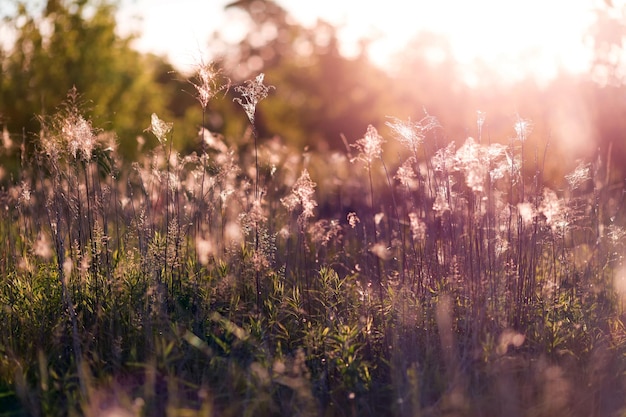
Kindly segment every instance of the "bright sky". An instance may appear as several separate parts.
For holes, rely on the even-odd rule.
[[[344,27],[339,33],[346,53],[354,51],[357,38],[373,34],[380,37],[372,46],[370,54],[377,63],[384,65],[392,54],[398,51],[417,31],[426,30],[436,32],[448,37],[456,59],[469,67],[474,60],[480,59],[507,77],[518,78],[529,72],[541,78],[551,78],[560,67],[578,72],[587,70],[590,53],[583,40],[586,29],[595,17],[591,8],[595,0],[412,0],[367,1],[363,0],[276,0],[298,20],[307,25],[312,25],[318,17]],[[166,54],[179,69],[187,72],[197,63],[202,52],[207,50],[209,34],[218,30],[235,40],[242,32],[242,24],[233,11],[225,12],[223,7],[231,0],[123,0],[120,25],[138,30],[142,35],[136,45],[140,50]],[[132,15],[142,16],[142,21],[131,20]]]

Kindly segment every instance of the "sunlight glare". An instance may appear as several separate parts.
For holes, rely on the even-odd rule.
[[[557,0],[547,2],[540,0],[515,1],[481,0],[466,1],[458,0],[443,0],[436,2],[402,2],[398,0],[365,3],[357,0],[345,0],[339,4],[332,0],[322,0],[306,5],[294,0],[278,1],[290,10],[302,23],[312,25],[318,15],[340,26],[340,35],[344,45],[344,52],[348,54],[358,54],[358,39],[364,36],[373,38],[369,53],[374,62],[383,66],[389,64],[390,57],[401,51],[408,40],[420,31],[429,31],[444,36],[448,39],[453,57],[463,65],[471,65],[477,61],[495,69],[505,77],[517,79],[529,73],[540,78],[553,78],[559,69],[577,72],[585,71],[590,63],[591,52],[584,42],[586,30],[593,21],[592,3]]]
[[[365,2],[357,0],[319,0],[315,2],[303,2],[299,0],[275,0],[300,23],[311,28],[319,18],[337,26],[342,52],[348,56],[355,56],[359,51],[362,38],[369,39],[368,56],[381,67],[392,65],[394,55],[407,52],[402,49],[418,32],[429,32],[443,36],[449,43],[452,57],[464,67],[468,81],[480,79],[476,63],[496,71],[502,78],[514,81],[528,75],[547,80],[553,78],[561,68],[572,72],[588,71],[592,50],[585,42],[586,30],[594,20],[593,1],[572,2],[567,0],[533,0],[519,1],[477,0],[468,1],[458,0],[422,1],[388,0],[384,2]],[[130,19],[122,17],[122,24],[142,33],[136,44],[140,50],[166,54],[180,70],[195,63],[192,57],[203,51],[211,33],[217,32],[229,39],[241,38],[245,19],[234,10],[224,11],[228,0],[221,0],[207,3],[196,0],[125,0],[126,8],[122,16],[143,15],[138,26]],[[431,58],[436,61],[445,58],[445,51],[437,51],[435,47]]]

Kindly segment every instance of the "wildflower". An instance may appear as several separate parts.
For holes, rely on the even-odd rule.
[[[351,212],[347,214],[347,220],[350,225],[353,229],[356,227],[357,223],[360,223],[360,220],[358,216],[353,212]]]
[[[274,86],[266,86],[263,84],[264,74],[260,73],[254,80],[249,80],[242,86],[235,87],[235,91],[241,94],[243,98],[235,98],[234,101],[240,104],[244,109],[251,123],[254,124],[256,106],[258,102],[264,99],[268,96],[269,90]]]
[[[172,192],[174,192],[180,189],[180,181],[179,177],[175,173],[169,172],[166,177],[167,183],[167,184]]]
[[[156,136],[160,143],[167,142],[166,136],[171,130],[173,126],[173,123],[168,123],[162,120],[154,113],[152,113],[151,118],[151,126],[144,130],[152,132]]]
[[[483,150],[481,146],[475,142],[473,138],[469,137],[463,146],[457,150],[456,155],[457,163],[457,169],[464,171],[467,185],[469,187],[475,192],[483,192],[483,184],[487,173],[488,167],[487,161],[483,157]]]
[[[626,235],[626,230],[614,224],[612,224],[608,226],[608,231],[606,235],[611,241],[611,242],[616,244],[623,240]]]
[[[514,127],[516,134],[516,139],[522,142],[524,142],[530,134],[532,130],[532,123],[528,120],[518,117],[518,119],[514,125]]]
[[[228,88],[230,84],[228,81],[223,85],[219,85],[221,71],[215,69],[214,65],[201,63],[198,66],[198,71],[197,75],[198,83],[190,82],[197,89],[197,99],[200,103],[203,109],[206,109],[209,101],[220,91]]]
[[[64,104],[64,109],[53,116],[49,121],[46,117],[41,117],[42,129],[40,133],[40,137],[43,149],[50,160],[56,162],[62,157],[66,156],[70,156],[75,159],[82,159],[86,161],[90,160],[97,141],[96,135],[92,126],[91,122],[87,120],[80,114],[78,101],[79,96],[74,86],[67,94],[67,98]]]
[[[499,234],[497,236],[496,234],[494,246],[496,256],[499,257],[507,252],[509,248],[509,243],[508,239],[504,238]]]
[[[254,250],[252,254],[252,264],[255,271],[261,271],[269,268],[271,261],[267,254],[261,250]]]
[[[395,118],[393,122],[387,122],[386,125],[390,127],[394,133],[397,140],[401,143],[405,145],[410,149],[414,149],[421,144],[424,138],[423,135],[413,123],[409,120],[405,122]]]
[[[316,222],[309,226],[308,231],[309,235],[311,236],[311,240],[317,244],[321,244],[323,246],[326,244],[325,239],[326,230],[328,223],[327,219],[323,219]]]
[[[479,192],[483,191],[484,183],[488,173],[491,181],[498,179],[503,177],[505,172],[510,169],[508,161],[505,157],[506,155],[506,149],[503,145],[497,144],[486,146],[476,143],[474,139],[469,137],[461,148],[458,149],[455,155],[455,168],[464,172],[466,180],[466,184],[475,192]]]
[[[435,127],[439,126],[437,119],[428,115],[418,122],[411,122],[411,120],[404,121],[394,118],[392,122],[388,122],[385,124],[391,128],[397,140],[408,148],[414,152],[418,146],[422,143],[425,137],[425,133]]]
[[[350,161],[352,162],[356,159],[366,162],[369,167],[373,160],[380,157],[382,153],[382,144],[385,142],[381,135],[379,135],[375,127],[370,124],[364,137],[356,141],[357,144],[351,145],[359,150],[359,155]]]
[[[261,225],[267,222],[267,218],[262,209],[260,198],[253,201],[251,206],[248,212],[239,214],[240,223],[246,234],[249,234],[251,231],[259,229]]]
[[[73,115],[63,120],[61,128],[61,134],[67,145],[69,151],[76,160],[81,153],[85,160],[90,160],[95,142],[95,136],[93,132],[91,124],[80,115]]]
[[[296,182],[293,187],[290,195],[281,199],[282,204],[291,212],[295,211],[296,207],[301,206],[302,208],[302,212],[298,218],[298,222],[302,225],[309,218],[313,216],[313,211],[317,204],[313,197],[316,185],[310,178],[308,171],[305,169],[300,177]]]
[[[438,172],[447,172],[450,168],[454,166],[454,162],[455,142],[451,141],[445,148],[438,149],[433,157],[432,156],[431,163],[434,170]]]
[[[340,242],[341,240],[341,236],[342,228],[338,220],[334,219],[329,221],[328,228],[327,232],[325,236],[325,242],[336,241]]]
[[[398,169],[395,178],[399,180],[402,185],[408,188],[413,188],[415,184],[415,179],[417,176],[412,166],[415,160],[412,156],[404,162]]]
[[[572,189],[576,189],[586,181],[590,179],[590,171],[589,164],[580,163],[573,172],[565,176],[567,181],[572,188]]]
[[[492,144],[486,148],[486,157],[491,169],[489,173],[491,181],[503,178],[505,174],[510,168],[509,158],[506,152],[506,146],[499,144]]]
[[[318,221],[309,227],[309,233],[311,236],[313,241],[322,246],[327,246],[331,242],[335,241],[340,242],[341,240],[341,226],[337,220],[329,220],[323,219]]]
[[[437,217],[441,217],[446,212],[450,211],[450,206],[447,199],[446,194],[446,187],[440,187],[437,192],[433,206],[433,210]]]

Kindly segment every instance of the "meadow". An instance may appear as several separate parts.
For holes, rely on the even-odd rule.
[[[232,89],[211,66],[203,66],[193,84],[204,115],[213,96],[235,97],[251,123],[244,136],[235,142],[202,128],[197,137],[200,151],[184,155],[176,151],[176,127],[154,114],[139,144],[141,158],[130,165],[117,154],[115,134],[96,130],[81,109],[81,97],[73,89],[56,114],[40,118],[42,128],[32,150],[5,132],[2,151],[19,155],[22,169],[0,191],[0,416],[626,416],[626,332],[622,313],[626,287],[623,186],[613,184],[608,155],[595,155],[556,182],[542,177],[546,161],[560,156],[527,145],[533,122],[519,117],[507,138],[488,138],[484,131],[487,115],[478,112],[472,136],[456,143],[443,141],[445,127],[427,113],[417,120],[388,119],[389,138],[370,125],[359,140],[345,139],[345,150],[320,153],[293,149],[277,138],[257,138],[254,116],[272,90],[261,75]]]

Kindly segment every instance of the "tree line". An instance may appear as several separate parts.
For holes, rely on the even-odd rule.
[[[345,57],[340,53],[336,27],[320,20],[312,29],[293,22],[287,11],[273,1],[243,0],[228,4],[227,8],[239,8],[249,15],[251,23],[247,35],[237,45],[229,44],[218,32],[208,39],[206,47],[217,55],[216,65],[234,86],[263,71],[268,82],[278,87],[259,111],[257,125],[261,139],[278,136],[289,145],[323,152],[330,149],[345,150],[344,138],[351,142],[361,137],[370,123],[380,129],[383,136],[390,116],[418,120],[429,114],[437,118],[443,127],[432,140],[438,142],[463,141],[469,136],[477,136],[477,110],[485,115],[484,138],[501,142],[515,134],[510,129],[517,117],[532,120],[534,133],[530,136],[529,158],[550,148],[554,152],[568,152],[572,160],[596,151],[619,162],[626,158],[626,147],[623,143],[625,100],[619,62],[610,51],[621,47],[622,26],[605,24],[619,6],[607,2],[598,12],[598,24],[589,30],[597,58],[592,72],[578,76],[564,73],[543,87],[530,78],[513,84],[500,80],[496,72],[486,67],[479,71],[479,85],[471,87],[462,81],[461,70],[444,38],[430,33],[419,33],[392,67],[384,70],[369,62],[366,39],[357,57]],[[204,118],[193,93],[192,77],[179,73],[166,58],[138,52],[131,47],[135,35],[119,36],[115,14],[119,6],[115,1],[73,0],[47,0],[39,10],[22,1],[13,1],[14,9],[3,16],[3,22],[16,36],[9,49],[0,50],[0,122],[12,143],[23,143],[26,151],[32,150],[40,127],[40,118],[53,113],[73,86],[83,96],[84,106],[95,127],[116,133],[120,154],[132,161],[142,149],[137,143],[153,112],[174,123],[175,147],[189,152],[201,146],[195,135],[201,125],[234,141],[245,135],[245,116],[232,100],[235,93],[232,89],[210,104]],[[4,165],[16,168],[16,152],[5,151]],[[443,60],[428,60],[428,51],[437,48]],[[604,71],[603,83],[598,82],[597,71]]]

